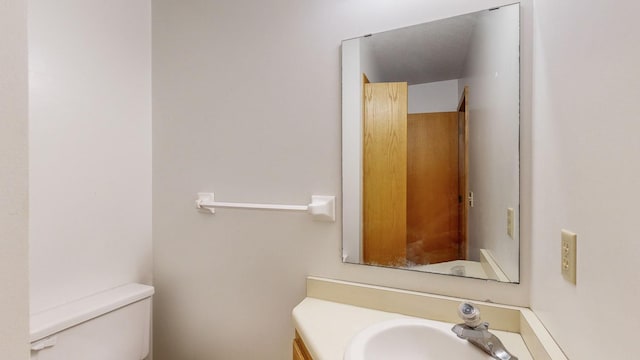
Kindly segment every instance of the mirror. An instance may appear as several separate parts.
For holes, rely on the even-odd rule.
[[[518,3],[497,8],[342,41],[343,150],[343,261],[346,262],[519,283],[519,74],[520,12]]]

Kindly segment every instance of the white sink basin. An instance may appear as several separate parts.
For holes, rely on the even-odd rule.
[[[457,337],[451,330],[452,324],[422,319],[402,318],[381,322],[367,327],[352,338],[345,352],[344,360],[463,360],[492,360],[490,356],[466,341]]]

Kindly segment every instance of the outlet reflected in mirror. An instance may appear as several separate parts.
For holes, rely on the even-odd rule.
[[[519,5],[515,4],[343,41],[342,48],[343,138],[343,260],[347,262],[519,283],[519,39]]]

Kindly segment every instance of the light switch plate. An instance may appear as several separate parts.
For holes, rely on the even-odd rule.
[[[507,211],[507,233],[509,237],[514,238],[514,209],[512,208],[508,208]]]
[[[576,284],[576,259],[577,247],[577,235],[574,233],[563,229],[561,232],[561,272],[564,278],[569,282]]]

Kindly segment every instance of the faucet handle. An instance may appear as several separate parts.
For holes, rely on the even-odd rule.
[[[479,309],[471,303],[464,302],[459,305],[458,310],[458,314],[467,326],[471,328],[475,328],[481,325],[482,322]]]

